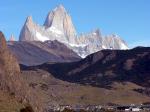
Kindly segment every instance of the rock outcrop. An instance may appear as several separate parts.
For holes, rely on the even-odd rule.
[[[28,86],[28,84],[24,81],[22,76],[20,72],[20,68],[18,63],[16,59],[10,52],[7,47],[6,41],[4,36],[2,32],[0,32],[0,89],[7,92],[15,97],[17,100],[25,105],[31,105],[33,109],[34,107],[35,112],[42,112],[42,106],[39,101],[38,99],[39,99],[35,92],[31,90]]]

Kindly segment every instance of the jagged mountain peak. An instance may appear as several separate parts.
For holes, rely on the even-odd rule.
[[[7,48],[6,41],[3,33],[0,31],[0,49],[2,49],[2,50]]]
[[[106,47],[106,48],[113,49],[129,49],[127,44],[126,43],[121,37],[116,34],[112,34],[104,36],[103,43]]]
[[[117,38],[119,37],[120,38],[117,34],[113,33],[115,34],[110,34],[114,37],[118,37]]]
[[[81,37],[90,36],[88,35],[93,36],[101,36],[101,32],[100,29],[96,28],[98,29],[94,29],[89,32],[79,34],[78,38],[79,37],[80,38]]]
[[[67,12],[65,8],[62,4],[58,5],[53,11],[62,11],[67,13]]]
[[[28,16],[26,19],[25,24],[29,24],[33,23],[33,21],[32,16]]]
[[[85,34],[77,35],[77,33],[72,21],[72,19],[71,17],[66,10],[63,5],[59,5],[53,10],[49,12],[46,18],[45,22],[43,26],[40,26],[33,22],[32,17],[30,16],[28,17],[24,26],[21,31],[19,40],[22,41],[41,41],[43,42],[49,40],[58,40],[58,41],[63,43],[74,51],[78,53],[80,56],[84,57],[90,54],[98,51],[104,49],[126,49],[128,48],[126,43],[118,36],[114,34],[113,35],[103,36],[102,35],[99,29],[96,29],[90,32]]]
[[[9,41],[15,41],[15,38],[13,34],[11,34]]]
[[[58,35],[64,36],[67,39],[64,39],[72,43],[75,41],[74,38],[75,37],[77,33],[76,34],[76,30],[73,24],[72,19],[71,17],[63,6],[64,5],[60,5],[53,10],[49,12],[46,18],[44,25],[46,28],[47,29],[54,33]]]
[[[28,16],[26,20],[28,22],[32,21],[32,16]]]
[[[110,34],[105,36],[107,37],[119,39],[120,39],[122,38],[118,35],[114,33]]]
[[[46,19],[44,23],[44,26],[49,27],[51,27],[54,20],[57,18],[58,21],[59,17],[62,23],[64,19],[63,18],[68,15],[69,15],[63,5],[60,5],[58,6],[54,9],[48,13]]]
[[[33,21],[32,16],[28,16],[26,19],[26,20],[23,27],[22,27],[19,38],[19,41],[32,41],[36,39],[34,38],[33,34],[31,35],[30,36],[31,30],[32,29],[36,30],[34,29],[36,29],[36,25]]]
[[[94,35],[100,36],[101,34],[100,29],[96,28],[98,29],[93,30],[92,33]]]
[[[113,34],[107,35],[106,34],[105,38],[108,38],[112,40],[117,40],[121,41],[126,44],[127,47],[127,45],[125,41],[118,35],[114,33]]]

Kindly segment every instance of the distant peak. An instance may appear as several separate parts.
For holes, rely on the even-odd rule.
[[[112,33],[112,37],[113,37],[122,41],[124,41],[120,36],[114,33],[113,35]]]
[[[66,10],[63,5],[62,6],[61,4],[56,7],[56,8],[49,12],[47,16],[45,21],[44,26],[49,27],[52,25],[54,19],[56,18],[62,18],[58,20],[64,21],[63,20],[63,16],[64,17],[68,14]],[[58,19],[56,19],[56,20],[57,20]]]
[[[57,6],[60,8],[63,8],[64,10],[64,6],[61,4]]]
[[[45,28],[49,29],[51,32],[57,32],[57,34],[61,35],[65,35],[66,39],[70,39],[67,37],[75,37],[76,35],[76,31],[72,21],[71,17],[65,9],[63,5],[60,5],[58,6],[53,10],[49,13],[48,14],[44,23]]]
[[[4,34],[0,31],[0,49],[2,49],[2,50],[7,48],[6,41]]]
[[[55,11],[59,10],[67,12],[66,11],[66,10],[62,4],[58,5],[54,10]]]
[[[106,35],[106,37],[111,37],[116,38],[120,38],[119,35],[118,35],[114,33],[112,34]]]
[[[112,34],[113,37],[120,37],[116,34]]]
[[[15,38],[13,34],[11,34],[9,41],[15,41]]]
[[[92,32],[90,32],[94,35],[98,35],[97,36],[101,35],[100,31],[97,27],[97,29],[92,30]]]
[[[33,21],[32,16],[28,16],[26,20],[26,23],[31,22]]]
[[[98,28],[94,30],[95,33],[100,34],[100,30]]]

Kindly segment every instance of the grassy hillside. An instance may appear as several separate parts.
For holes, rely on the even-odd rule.
[[[32,88],[37,90],[39,95],[41,96],[41,98],[45,104],[63,104],[61,105],[68,104],[73,104],[71,105],[78,104],[86,105],[89,104],[104,104],[104,105],[109,103],[120,104],[133,104],[131,103],[137,104],[141,104],[141,103],[150,101],[150,97],[149,97],[144,94],[139,93],[133,90],[137,89],[141,89],[144,88],[133,83],[129,82],[120,83],[116,82],[113,83],[111,88],[105,89],[107,88],[94,87],[87,85],[81,85],[73,83],[66,82],[55,78],[52,75],[45,71],[41,70],[37,70],[35,71],[23,71],[25,81],[26,79],[27,81]]]

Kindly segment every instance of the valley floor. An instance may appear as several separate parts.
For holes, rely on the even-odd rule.
[[[57,79],[47,72],[39,69],[35,70],[25,71],[22,71],[24,78],[32,88],[36,90],[41,97],[41,101],[50,108],[52,108],[52,106],[58,107],[60,105],[69,105],[73,106],[80,105],[86,106],[87,105],[120,105],[141,104],[145,102],[149,102],[150,101],[150,97],[147,97],[149,96],[137,92],[137,91],[134,90],[137,89],[144,88],[130,82],[120,83],[113,83],[112,87],[109,89],[97,87],[93,87],[89,85],[83,85],[72,83],[67,82]]]

